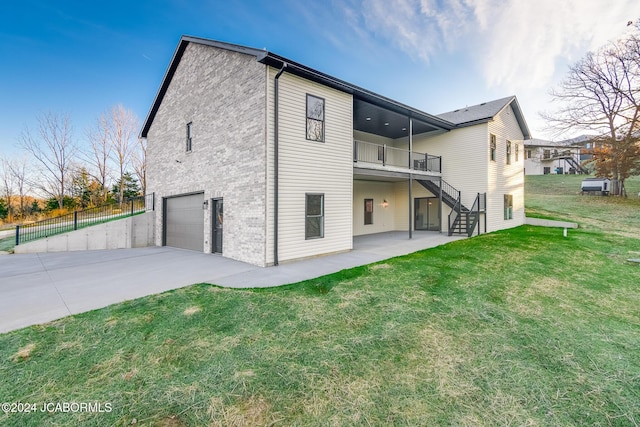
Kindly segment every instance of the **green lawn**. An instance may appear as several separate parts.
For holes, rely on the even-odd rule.
[[[640,234],[630,235],[638,226],[638,202],[566,194],[572,186],[553,182],[576,177],[527,177],[527,209],[544,216],[576,221],[585,227],[563,236],[561,230],[525,226],[455,242],[447,245],[282,288],[259,290],[229,290],[201,284],[6,334],[0,336],[0,402],[109,402],[112,411],[100,413],[0,413],[0,426],[80,425],[225,426],[284,425],[598,425],[631,426],[640,424],[640,267],[626,261],[632,251],[640,252]]]
[[[631,237],[640,238],[640,199],[637,194],[640,190],[640,177],[635,177],[626,181],[626,186],[629,198],[580,195],[580,185],[585,176],[577,175],[543,175],[541,176],[528,176],[525,187],[527,216],[556,219],[568,219],[578,222],[580,226],[586,230],[618,234]]]
[[[15,246],[15,235],[13,235],[8,237],[2,238],[0,240],[0,251],[8,251],[12,250]]]

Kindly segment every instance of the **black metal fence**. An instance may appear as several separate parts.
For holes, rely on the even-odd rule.
[[[98,207],[77,211],[53,218],[43,220],[29,224],[20,225],[16,227],[16,236],[15,243],[16,245],[38,239],[44,238],[55,235],[102,223],[135,215],[155,208],[154,204],[155,200],[154,193],[147,195],[128,199],[120,203],[114,203],[108,204]]]

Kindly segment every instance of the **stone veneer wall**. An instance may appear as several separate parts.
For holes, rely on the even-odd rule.
[[[163,218],[161,198],[202,191],[205,199],[224,198],[224,227],[223,256],[261,266],[265,265],[266,237],[265,209],[266,205],[266,69],[253,56],[190,42],[185,51],[148,133],[147,172],[148,192],[155,192],[157,197],[156,244],[161,246]],[[207,209],[203,209],[204,221],[204,252],[211,252],[211,203]],[[186,152],[186,124],[193,122],[192,152]]]

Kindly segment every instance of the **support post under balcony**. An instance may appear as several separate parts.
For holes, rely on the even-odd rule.
[[[387,145],[385,144],[383,144],[383,148],[382,165],[385,166],[386,166],[387,158]]]
[[[413,131],[412,127],[413,123],[411,117],[409,117],[409,178],[409,224],[408,222],[409,228],[409,239],[412,239],[413,215],[413,209],[412,186],[412,181],[413,181],[411,172],[412,168],[411,161],[411,156],[413,151],[412,142],[412,135]]]

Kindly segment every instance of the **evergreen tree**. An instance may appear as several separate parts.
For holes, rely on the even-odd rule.
[[[112,193],[117,200],[120,191],[122,190],[123,200],[119,200],[119,202],[132,198],[139,196],[141,191],[140,187],[136,178],[133,174],[129,172],[125,172],[123,175],[122,186],[121,185],[121,180],[116,181],[112,189]]]
[[[4,199],[0,199],[0,219],[6,219],[6,218],[8,214],[8,208]]]

